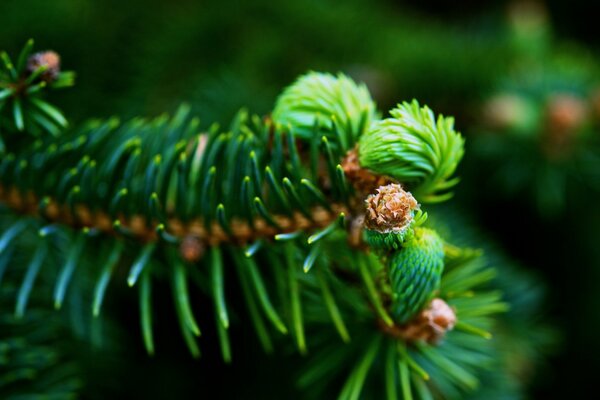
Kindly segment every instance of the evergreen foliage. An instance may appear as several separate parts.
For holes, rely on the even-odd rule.
[[[359,145],[359,156],[361,165],[379,174],[388,175],[401,182],[415,185],[413,191],[420,202],[440,202],[448,199],[452,194],[446,191],[457,183],[458,179],[450,179],[463,155],[464,140],[453,128],[453,119],[440,117],[436,120],[431,110],[427,107],[420,107],[416,100],[411,103],[403,103],[390,111],[391,117],[373,124],[361,139]]]
[[[480,118],[472,133],[472,155],[468,170],[478,169],[477,178],[485,177],[486,182],[480,182],[485,188],[495,187],[504,199],[516,199],[535,209],[535,213],[547,218],[564,215],[569,203],[578,202],[592,194],[596,199],[599,188],[600,152],[598,98],[599,91],[598,60],[582,48],[552,39],[551,27],[543,9],[534,7],[508,22],[512,48],[510,60],[512,68],[499,76],[494,89],[487,94],[487,99],[479,111]],[[487,191],[478,191],[478,197]]]
[[[487,372],[508,368],[497,356],[497,342],[491,339],[499,317],[509,307],[494,283],[495,270],[480,260],[480,251],[453,246],[454,238],[440,236],[421,210],[410,209],[409,235],[373,241],[363,223],[366,196],[389,185],[406,184],[420,203],[441,202],[450,197],[447,190],[458,181],[450,178],[463,154],[463,138],[454,131],[451,118],[436,119],[427,107],[406,103],[391,111],[392,118],[377,120],[377,111],[364,85],[358,85],[343,75],[309,73],[283,92],[271,116],[261,117],[241,110],[226,129],[214,124],[204,132],[188,106],[181,106],[172,117],[166,115],[151,119],[90,121],[77,128],[59,129],[51,135],[38,135],[8,118],[0,121],[6,154],[0,162],[0,211],[6,220],[0,232],[0,266],[10,269],[20,255],[23,235],[33,235],[32,256],[17,303],[36,289],[34,278],[41,270],[54,269],[52,303],[59,310],[73,294],[77,276],[90,274],[81,264],[92,262],[95,272],[93,290],[86,291],[88,313],[99,319],[112,282],[121,278],[138,292],[141,337],[148,354],[160,353],[160,342],[154,343],[153,304],[159,301],[151,290],[157,280],[166,279],[171,284],[174,310],[183,339],[193,357],[201,356],[198,338],[205,329],[215,330],[224,362],[235,362],[235,349],[230,345],[229,331],[233,321],[253,326],[259,343],[268,353],[274,350],[280,336],[289,336],[301,355],[315,350],[314,364],[302,377],[299,385],[317,390],[332,374],[344,376],[338,397],[344,399],[385,396],[389,398],[459,398],[478,389]],[[214,325],[200,327],[191,298],[196,291],[214,306]],[[358,140],[359,175],[348,174],[347,163]],[[36,115],[36,108],[23,108],[24,122]],[[13,135],[23,129],[35,137],[25,141]],[[45,262],[49,256],[61,260],[57,264]],[[17,306],[18,315],[25,314],[25,307]],[[58,250],[51,245],[58,240],[62,245]],[[383,204],[394,212],[390,202]]]
[[[342,74],[335,77],[333,75],[313,72],[302,76],[285,90],[279,98],[273,112],[273,119],[284,126],[292,126],[301,138],[310,139],[315,124],[325,124],[319,128],[319,132],[340,131],[339,140],[344,150],[349,149],[376,118],[376,108],[368,90],[364,84],[358,85],[350,78]],[[331,132],[328,136],[332,136]]]
[[[58,136],[62,128],[67,127],[67,121],[61,112],[41,97],[47,89],[57,89],[74,85],[74,73],[60,71],[60,57],[55,53],[50,51],[31,54],[34,44],[33,40],[29,40],[22,49],[15,63],[6,52],[0,53],[0,58],[2,62],[0,72],[0,116],[3,120],[0,132],[0,155],[4,152],[5,148],[3,136],[11,132],[20,132],[36,137],[46,134]]]

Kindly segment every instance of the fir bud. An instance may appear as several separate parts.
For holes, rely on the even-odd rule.
[[[397,184],[387,184],[389,185],[379,187],[376,194],[369,195],[365,201],[366,205],[366,213],[365,224],[368,229],[383,233],[398,232],[404,231],[409,226],[413,219],[414,215],[414,211],[419,205],[410,192],[404,191],[401,185]]]
[[[571,154],[578,135],[581,134],[588,117],[588,108],[586,103],[581,99],[573,95],[565,93],[558,93],[549,97],[546,106],[546,126],[544,132],[542,147],[547,157],[551,159],[558,160],[568,158]]]
[[[366,209],[364,224],[366,228],[365,235],[366,242],[373,247],[390,250],[399,249],[411,232],[411,228],[414,221],[415,211],[419,209],[419,205],[411,193],[404,190],[401,185],[392,183],[378,188],[375,194],[369,195],[365,201]]]
[[[376,107],[365,84],[357,84],[352,79],[341,73],[336,76],[325,73],[310,72],[302,76],[279,96],[272,114],[273,120],[284,127],[291,126],[298,137],[305,139],[311,138],[315,133],[315,123],[319,124],[320,131],[319,136],[329,132],[333,133],[333,129],[341,129],[342,138],[349,139],[353,142],[357,139],[376,117]],[[351,145],[348,139],[343,145]]]
[[[457,318],[454,310],[443,300],[439,298],[434,298],[427,307],[417,314],[408,323],[401,325],[394,325],[393,328],[380,323],[381,328],[387,333],[393,336],[410,342],[419,341],[424,341],[433,345],[437,344],[443,339],[447,332],[453,329],[457,322]]]
[[[547,105],[547,114],[548,124],[551,129],[568,134],[576,133],[585,121],[587,114],[587,107],[584,101],[576,96],[564,93],[555,94],[549,98]]]
[[[27,72],[31,74],[42,66],[47,68],[40,76],[41,80],[47,83],[52,83],[57,79],[60,73],[60,57],[55,51],[46,51],[42,52],[39,52],[32,55],[28,58],[27,65]]]
[[[205,246],[197,236],[191,235],[186,235],[181,242],[179,250],[182,257],[188,262],[193,263],[199,261],[203,256],[205,252]]]
[[[445,192],[459,181],[455,178],[450,179],[464,153],[464,140],[460,134],[454,131],[452,118],[445,118],[441,116],[436,119],[432,111],[427,107],[420,107],[416,100],[411,103],[405,102],[390,111],[391,117],[372,124],[359,141],[359,159],[361,166],[382,175],[387,175],[403,183],[410,184],[414,187],[412,192],[421,202],[439,202],[451,197],[451,193]]]
[[[437,233],[431,229],[421,228],[415,228],[413,236],[403,244],[403,248],[391,255],[388,261],[388,266],[392,291],[392,301],[391,310],[395,320],[401,324],[408,322],[429,303],[439,286],[444,265],[444,257],[443,242]]]
[[[444,336],[446,332],[453,329],[457,321],[456,315],[454,311],[446,302],[439,298],[435,298],[431,302],[428,308],[424,309],[419,316],[426,324],[427,329],[425,329],[426,337],[423,339],[430,343],[436,343]]]

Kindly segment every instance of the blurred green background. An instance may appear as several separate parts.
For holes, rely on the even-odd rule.
[[[255,1],[62,0],[0,0],[0,48],[16,54],[28,38],[35,38],[37,49],[53,49],[61,54],[64,68],[77,71],[77,86],[52,97],[75,124],[91,117],[153,115],[173,111],[180,102],[190,103],[205,127],[216,121],[226,124],[242,105],[259,114],[268,113],[280,89],[306,70],[341,71],[367,83],[381,110],[387,110],[399,101],[415,98],[441,113],[456,115],[456,127],[467,136],[467,153],[456,202],[477,220],[481,228],[504,245],[506,252],[542,276],[549,288],[548,317],[563,333],[562,347],[535,383],[531,396],[539,398],[588,395],[600,365],[600,344],[596,338],[600,324],[599,301],[596,294],[600,275],[600,194],[584,185],[572,189],[571,182],[595,180],[587,175],[566,175],[568,194],[560,211],[547,218],[519,192],[512,198],[502,197],[503,186],[484,186],[494,168],[471,142],[481,129],[482,105],[493,95],[522,59],[545,60],[562,53],[574,67],[565,72],[568,80],[574,74],[590,92],[597,75],[595,40],[590,3],[553,1],[523,9],[513,2],[495,1],[484,4],[472,0],[455,4],[439,1],[422,4],[379,0],[319,1]],[[199,378],[227,387],[248,372],[240,366],[223,367],[209,349],[208,361],[192,362],[181,345],[160,352],[156,363],[143,366],[146,359],[135,335],[121,334],[124,346],[136,347],[136,359],[121,363],[135,367],[115,369],[114,373],[100,378],[117,383],[126,392],[141,394],[132,388],[144,387],[144,393],[162,393],[166,386],[177,399],[194,390]],[[260,363],[272,363],[273,378],[282,386],[291,382],[272,357]],[[243,337],[233,348],[241,348],[240,357],[252,363],[260,350],[244,346]],[[515,178],[535,162],[534,148],[516,164]],[[134,306],[124,308],[119,319],[137,324]],[[500,152],[500,162],[515,152],[510,146]],[[592,123],[587,136],[600,136]],[[552,166],[559,173],[569,167],[557,163]],[[297,362],[294,356],[281,355],[285,362]],[[524,75],[545,72],[532,67]],[[527,178],[526,185],[535,185],[535,176]],[[585,156],[598,158],[600,153]]]

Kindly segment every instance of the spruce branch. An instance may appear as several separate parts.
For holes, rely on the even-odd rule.
[[[21,134],[30,135],[35,138],[48,134],[56,137],[68,126],[67,120],[57,108],[42,98],[47,89],[57,89],[72,86],[74,82],[74,74],[69,71],[61,71],[60,64],[60,56],[52,51],[48,51],[31,54],[33,49],[34,41],[30,39],[25,45],[18,57],[16,64],[6,52],[0,53],[0,119],[6,121],[0,125],[0,156],[6,151],[6,143],[9,139],[8,135],[17,135]]]
[[[177,323],[191,355],[199,358],[202,327],[191,298],[196,291],[204,294],[214,306],[214,325],[225,362],[235,361],[229,339],[230,317],[239,306],[231,292],[230,277],[236,274],[248,314],[241,322],[251,322],[265,351],[273,351],[274,337],[288,335],[303,355],[330,342],[330,332],[335,339],[333,362],[312,370],[304,385],[322,379],[335,369],[349,373],[339,397],[356,399],[372,385],[372,370],[383,369],[385,382],[371,389],[375,395],[384,387],[387,394],[452,397],[476,389],[483,365],[492,364],[494,347],[489,340],[494,315],[507,309],[499,293],[488,288],[494,271],[478,262],[474,254],[445,244],[416,202],[444,201],[456,179],[450,179],[462,154],[463,139],[453,130],[451,119],[435,119],[430,109],[407,103],[392,111],[392,118],[375,122],[375,108],[366,89],[342,76],[312,73],[302,77],[281,95],[271,118],[259,118],[241,110],[227,130],[214,126],[204,133],[186,105],[179,108],[173,117],[163,116],[153,119],[93,121],[56,137],[44,136],[22,148],[9,143],[10,152],[0,162],[0,201],[9,220],[0,236],[0,266],[8,265],[23,233],[38,233],[38,249],[60,236],[69,247],[62,257],[53,297],[56,308],[63,304],[84,259],[101,260],[89,310],[99,316],[112,277],[126,276],[128,286],[139,293],[141,333],[148,354],[156,353],[153,330],[153,282],[162,276],[169,279]],[[352,170],[347,161],[357,140],[360,165]],[[363,184],[366,176],[371,184],[384,180],[388,185],[375,194]],[[95,241],[104,243],[104,257],[96,257]],[[29,277],[47,267],[34,262]],[[33,290],[33,278],[27,278],[26,290]],[[414,185],[414,196],[400,185]],[[125,274],[114,272],[125,266]]]

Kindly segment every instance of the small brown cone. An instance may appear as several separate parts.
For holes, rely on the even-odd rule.
[[[443,300],[439,298],[434,298],[428,307],[423,310],[418,314],[409,322],[403,325],[390,327],[380,322],[381,329],[386,333],[397,338],[409,341],[424,341],[430,344],[436,344],[444,337],[447,332],[453,329],[457,321],[456,315],[453,309]]]
[[[42,66],[46,66],[47,70],[40,75],[40,79],[45,82],[48,83],[54,82],[58,77],[60,73],[60,57],[55,51],[47,51],[36,53],[30,56],[27,63],[27,70],[30,75],[32,73]]]
[[[369,195],[365,201],[366,203],[365,225],[367,229],[382,233],[395,232],[403,231],[413,220],[413,211],[418,208],[418,203],[411,193],[404,190],[401,185],[392,183],[385,186],[381,186],[377,189],[375,194]]]

